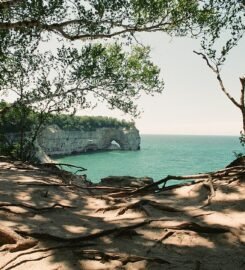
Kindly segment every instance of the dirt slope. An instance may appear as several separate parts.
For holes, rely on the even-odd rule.
[[[71,179],[67,176],[55,173],[48,169],[1,160],[0,165],[0,270],[14,269],[18,270],[37,269],[63,270],[68,269],[125,269],[129,270],[150,269],[181,269],[206,270],[245,269],[245,213],[245,185],[244,181],[245,167],[239,166],[228,168],[217,173],[200,176],[195,183],[178,187],[158,189],[154,192],[152,188],[146,189],[141,189],[94,186],[79,183],[79,179]]]

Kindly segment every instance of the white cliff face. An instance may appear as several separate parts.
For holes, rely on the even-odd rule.
[[[121,128],[99,128],[94,131],[67,131],[61,130],[57,125],[53,125],[45,128],[40,134],[37,141],[40,146],[44,151],[48,155],[68,155],[76,153],[80,153],[90,151],[115,149],[111,142],[119,144],[121,150],[140,150],[140,140],[139,131],[134,127],[129,129]]]

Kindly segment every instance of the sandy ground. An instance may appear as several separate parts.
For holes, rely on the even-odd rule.
[[[245,269],[245,216],[244,212],[245,204],[245,187],[244,178],[245,167],[241,166],[229,171],[190,185],[155,192],[151,189],[144,192],[136,191],[131,187],[124,188],[93,186],[88,186],[82,183],[77,178],[72,180],[65,176],[60,176],[47,170],[21,163],[2,160],[0,164],[0,270],[14,269],[18,270],[39,269],[61,270],[70,269],[125,269],[129,270],[158,269],[228,270]]]

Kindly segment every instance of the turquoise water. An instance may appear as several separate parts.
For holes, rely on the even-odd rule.
[[[192,174],[202,172],[206,172],[223,168],[235,158],[233,151],[242,152],[238,137],[226,136],[203,136],[157,135],[141,135],[141,151],[118,151],[91,153],[86,153],[78,155],[64,157],[57,159],[60,163],[67,163],[84,167],[88,169],[86,172],[88,178],[94,182],[98,182],[102,178],[111,175],[150,176],[156,181],[169,174],[176,175]]]

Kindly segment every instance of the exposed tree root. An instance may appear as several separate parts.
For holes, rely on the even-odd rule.
[[[48,233],[30,233],[23,231],[17,231],[22,234],[22,235],[29,236],[39,239],[43,239],[46,238],[51,239],[56,241],[60,241],[67,242],[72,245],[76,245],[78,242],[83,241],[93,240],[98,238],[116,233],[116,234],[121,233],[123,234],[126,231],[140,227],[141,227],[154,221],[156,220],[147,219],[136,223],[125,226],[119,227],[114,227],[110,229],[102,230],[100,232],[92,233],[87,235],[83,235],[76,237],[67,238],[63,237],[55,236]]]
[[[76,166],[71,164],[63,163],[43,163],[42,165],[38,165],[44,167],[53,168],[57,170],[58,169],[62,168],[62,166],[64,166],[78,169],[80,171],[84,171],[88,170],[80,166]],[[61,168],[57,168],[58,165]]]
[[[194,222],[185,222],[175,226],[170,226],[164,227],[168,229],[179,230],[188,230],[193,231],[198,233],[202,233],[217,234],[230,232],[232,231],[228,228],[220,226],[208,226],[200,225]]]
[[[129,229],[120,231],[119,232],[114,234],[115,237],[124,237],[132,239],[134,236],[141,236],[141,234],[136,232],[136,230],[132,229]]]
[[[154,222],[163,221],[170,221],[165,219],[145,219],[145,220],[132,224],[125,226],[119,227],[115,227],[110,229],[106,229],[99,232],[93,233],[86,235],[82,235],[77,237],[65,238],[57,236],[52,235],[48,233],[30,233],[22,231],[17,231],[23,235],[32,237],[40,240],[48,238],[56,241],[60,241],[68,243],[72,246],[82,241],[88,241],[97,239],[101,237],[107,236],[113,234],[117,235],[122,235],[125,233],[134,229],[148,225]],[[232,231],[228,228],[220,226],[208,226],[200,225],[194,222],[183,222],[175,226],[167,226],[163,225],[162,229],[181,230],[188,230],[200,233],[218,233],[216,234],[230,232]]]
[[[200,174],[192,175],[179,176],[169,175],[162,179],[151,184],[135,189],[131,191],[125,192],[111,193],[110,196],[115,197],[121,197],[126,196],[128,197],[133,196],[139,194],[143,194],[148,192],[152,192],[153,188],[154,188],[158,187],[158,189],[163,191],[173,189],[175,189],[185,185],[195,184],[201,182],[207,181],[211,176],[213,180],[213,181],[222,180],[226,181],[225,180],[229,181],[230,177],[234,177],[243,175],[245,174],[245,170],[244,166],[234,166],[236,167],[231,167],[221,170],[214,172]],[[184,180],[182,181],[194,180],[192,182],[168,186],[166,188],[166,183],[171,180],[180,180],[178,181]],[[163,184],[163,188],[159,188],[158,186]]]
[[[140,256],[132,255],[124,255],[117,253],[107,252],[103,252],[99,250],[83,250],[76,251],[76,255],[80,257],[80,259],[84,259],[95,260],[103,262],[106,262],[112,260],[117,260],[121,261],[124,266],[128,263],[132,262],[136,262],[145,260],[149,262],[155,262],[161,264],[170,264],[170,262],[164,259],[157,257]],[[31,261],[35,261],[44,259],[53,255],[53,253],[45,254],[36,258],[32,259],[24,259],[20,261],[15,264],[12,264],[15,260],[21,257],[21,256],[28,255],[35,253],[41,253],[51,251],[55,249],[80,248],[81,246],[82,245],[78,246],[72,245],[74,246],[59,246],[52,248],[40,249],[29,252],[22,253],[17,256],[10,261],[8,262],[0,268],[2,270],[9,270],[14,268],[26,262]]]
[[[66,249],[74,248],[78,248],[90,246],[95,245],[92,243],[87,242],[87,243],[68,244],[61,244],[54,246],[53,246],[46,248],[37,248],[20,253],[19,253],[9,261],[0,267],[1,270],[4,269],[4,270],[11,269],[27,261],[25,260],[23,260],[15,264],[10,266],[9,265],[15,261],[19,258],[24,257],[22,256],[30,255],[38,253],[44,253],[51,252],[55,250]],[[44,258],[47,258],[43,255],[36,260],[40,260]],[[52,253],[47,256],[51,256],[54,254]],[[30,261],[34,261],[37,259],[32,259],[34,260],[28,260]],[[4,268],[7,267],[8,265],[10,267],[6,268]]]
[[[22,234],[29,235],[42,239],[43,236],[48,236],[49,239],[58,240],[64,242],[64,241],[68,244],[61,244],[49,248],[45,248],[33,249],[29,251],[18,254],[8,262],[0,268],[5,270],[12,269],[15,265],[9,268],[5,268],[18,258],[25,255],[29,255],[35,253],[46,252],[59,249],[64,249],[69,248],[73,249],[78,248],[85,246],[92,245],[92,243],[84,243],[84,241],[90,240],[94,240],[100,237],[109,235],[110,234],[115,234],[115,236],[122,236],[129,233],[135,229],[149,224],[155,221],[167,221],[164,219],[148,219],[131,225],[104,230],[100,232],[74,238],[66,239],[68,238],[54,237],[52,235],[46,234],[24,233],[23,231]],[[159,239],[146,253],[150,253],[151,249],[158,245],[161,242],[169,237],[173,234],[175,230],[188,230],[193,231],[199,233],[206,233],[217,234],[221,233],[232,232],[227,228],[221,227],[207,226],[203,226],[193,222],[183,222],[178,225],[174,226],[163,226],[163,230],[164,229],[170,230]],[[143,260],[154,262],[163,263],[169,263],[169,262],[160,258],[154,258],[139,256],[123,256],[116,254],[108,253],[104,253],[100,251],[94,250],[82,250],[81,254],[83,257],[87,255],[91,259],[96,259],[99,255],[101,260],[105,260],[106,257],[108,260],[117,259],[121,261],[125,264],[129,262],[135,262]],[[6,227],[6,230],[1,230],[0,232],[2,232],[8,242],[18,242],[20,238],[22,242],[25,239],[18,234]],[[14,246],[12,251],[22,250],[25,249],[30,248],[37,244],[37,240],[33,240],[33,245],[20,245],[21,248],[19,249]]]
[[[174,208],[169,206],[163,205],[154,201],[145,199],[143,199],[136,202],[127,204],[122,204],[114,205],[109,207],[103,208],[98,209],[96,212],[103,211],[103,213],[107,212],[108,211],[121,209],[120,210],[118,213],[118,215],[122,215],[126,212],[131,209],[145,212],[147,216],[150,216],[150,212],[144,207],[148,205],[163,211],[174,212],[181,212],[181,210]]]
[[[45,254],[47,255],[43,255],[36,258],[30,259],[26,259],[18,262],[14,264],[9,266],[10,267],[5,268],[7,265],[0,268],[0,269],[9,270],[16,268],[18,266],[27,262],[39,261],[43,259],[47,258],[53,255],[54,254]]]
[[[0,230],[0,239],[2,244],[3,244],[0,249],[0,251],[5,251],[14,252],[22,250],[28,249],[34,246],[38,243],[38,241],[33,239],[28,239],[24,238],[18,234],[13,230],[5,226],[1,225]]]
[[[141,210],[141,209],[146,212],[144,206],[148,205],[163,211],[174,212],[181,212],[181,210],[168,206],[164,205],[161,204],[151,200],[147,200],[145,199],[138,201],[138,202],[127,205],[119,211],[118,215],[122,215],[123,214],[130,209],[137,209]]]
[[[207,201],[205,203],[201,208],[203,208],[211,204],[211,200],[215,197],[215,190],[213,185],[212,178],[213,177],[209,176],[208,180],[203,184],[208,187],[210,191],[210,195],[208,195]]]
[[[78,207],[78,211],[72,211],[76,207],[50,202],[50,206],[44,207],[37,206],[31,201],[18,201],[10,197],[10,202],[0,202],[0,210],[9,211],[16,214],[8,218],[7,213],[0,213],[7,216],[6,222],[11,221],[17,228],[20,216],[20,222],[25,222],[25,215],[34,216],[37,212],[41,222],[48,216],[46,210],[51,212],[50,221],[56,217],[63,218],[59,216],[60,211],[52,212],[55,209],[71,209],[71,213],[65,220],[63,228],[56,232],[47,227],[44,232],[37,228],[42,223],[35,223],[33,229],[17,230],[6,227],[0,225],[0,252],[6,256],[2,262],[1,270],[9,270],[20,266],[24,268],[24,263],[41,260],[59,254],[59,250],[70,250],[76,254],[75,258],[81,258],[81,260],[93,260],[103,262],[118,260],[122,265],[142,261],[164,264],[171,264],[164,257],[160,258],[153,255],[159,254],[157,249],[163,241],[176,234],[178,236],[170,239],[174,246],[181,236],[185,236],[183,242],[190,240],[195,244],[198,239],[207,238],[215,243],[216,239],[221,239],[225,242],[226,238],[237,243],[242,243],[242,228],[237,229],[232,227],[215,225],[207,225],[213,223],[219,224],[222,220],[214,219],[208,220],[197,218],[206,215],[216,214],[220,208],[218,204],[216,211],[208,211],[200,210],[196,212],[191,211],[216,203],[215,196],[222,199],[226,192],[231,191],[230,198],[235,198],[231,203],[236,203],[235,184],[228,186],[232,182],[240,180],[245,173],[245,166],[237,166],[212,173],[183,176],[168,176],[155,183],[137,189],[99,186],[79,186],[62,182],[56,177],[56,182],[48,178],[42,182],[16,183],[26,185],[64,187],[58,196],[65,193],[74,203]],[[101,203],[100,198],[109,207],[99,208],[96,212],[116,211],[117,216],[123,215],[130,210],[143,212],[148,218],[144,219],[133,219],[140,215],[132,213],[112,220],[111,214],[104,215],[105,219],[100,222],[101,214],[93,220],[92,227],[87,229],[83,235],[76,234],[84,224],[79,221],[80,217],[94,218],[94,213],[88,213],[91,209],[95,209]],[[165,200],[164,195],[173,196],[174,192],[167,192],[167,190],[176,189],[182,186],[195,185],[199,183],[191,195],[196,205],[182,209],[182,203],[175,207],[171,207],[171,203],[175,204],[175,197]],[[184,196],[192,187],[178,190],[178,195],[182,202]],[[134,241],[137,245],[132,248],[134,255],[130,255],[128,246],[124,249],[125,241],[130,244]],[[180,184],[172,186],[166,186],[167,181],[172,180],[184,180]],[[80,190],[93,190],[95,201],[87,193]],[[204,205],[200,206],[200,200],[205,200],[204,194],[209,194]],[[145,197],[141,195],[156,192],[161,194]],[[141,254],[137,249],[142,242],[144,247]],[[78,201],[85,193],[87,197],[82,199],[82,204]],[[164,185],[153,191],[152,186]],[[105,246],[97,247],[98,243],[104,242]],[[64,229],[73,234],[62,234]],[[153,218],[162,216],[168,214],[168,218]],[[203,192],[202,184],[209,190]],[[164,211],[176,213],[176,215],[164,213]],[[44,200],[41,205],[46,205],[48,201]],[[162,203],[159,197],[168,202]],[[199,261],[197,267],[192,269],[200,269]],[[120,243],[115,249],[115,242]],[[92,246],[97,249],[87,249]],[[87,206],[85,203],[89,196]],[[71,223],[76,228],[70,227]],[[154,239],[156,234],[159,239]],[[187,179],[193,181],[187,183]],[[222,209],[226,209],[226,203]],[[20,207],[17,211],[14,207]],[[70,260],[70,257],[63,260]],[[238,208],[240,212],[240,203]],[[151,246],[148,246],[150,240]],[[9,252],[17,252],[12,254]]]
[[[101,190],[110,192],[113,191],[130,191],[133,189],[131,188],[124,187],[124,188],[104,186],[78,186],[74,184],[55,183],[45,183],[39,182],[41,183],[35,182],[18,182],[16,183],[20,185],[31,186],[45,186],[50,187],[48,186],[55,187],[63,187],[74,188],[78,188],[82,190]]]
[[[123,265],[126,265],[127,263],[134,262],[142,261],[144,260],[150,262],[155,262],[161,264],[170,264],[170,262],[164,259],[157,257],[140,256],[132,255],[125,255],[109,252],[103,252],[99,250],[81,250],[79,253],[80,256],[84,259],[89,259],[98,260],[104,262],[111,260],[117,260],[121,261]]]
[[[164,235],[153,244],[146,252],[146,254],[149,254],[152,250],[152,249],[156,247],[160,244],[162,243],[162,241],[170,237],[174,234],[174,231],[166,231],[168,232],[164,233]]]
[[[1,202],[0,205],[0,207],[4,208],[5,207],[9,207],[13,206],[18,207],[29,209],[35,211],[44,211],[56,209],[63,209],[68,208],[72,209],[77,207],[67,205],[63,205],[58,203],[54,203],[53,205],[46,207],[35,207],[35,206],[23,203],[15,203]]]
[[[28,249],[33,247],[34,246],[38,243],[38,241],[31,239],[24,239],[22,240],[15,243],[17,244],[6,244],[1,247],[0,251],[4,251],[15,252]]]

